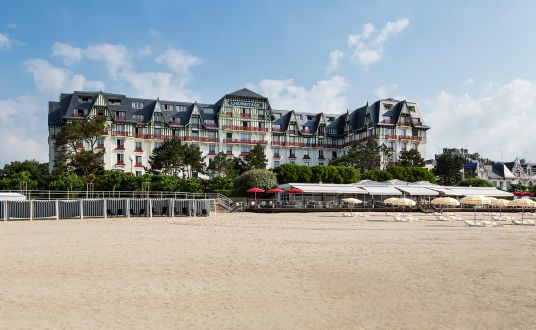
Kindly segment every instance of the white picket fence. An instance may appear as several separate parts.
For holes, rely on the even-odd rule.
[[[189,216],[208,216],[211,212],[211,206],[214,205],[214,200],[208,199],[147,199],[113,198],[111,199],[81,199],[5,201],[0,202],[0,216],[5,221],[11,220],[68,219],[78,218],[82,219],[86,218],[131,217],[154,217],[161,216],[166,217]]]

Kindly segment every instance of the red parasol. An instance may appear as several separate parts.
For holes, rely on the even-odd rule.
[[[255,193],[255,201],[256,199],[256,193],[263,193],[264,191],[263,189],[254,187],[255,188],[251,188],[245,191],[248,193]]]
[[[285,192],[292,194],[298,193],[302,193],[304,191],[298,188],[293,188],[288,190]]]
[[[517,192],[513,192],[513,195],[518,197],[527,196],[531,196],[535,195],[531,192],[523,191],[515,191]]]
[[[265,192],[267,193],[271,193],[269,194],[276,193],[280,193],[284,192],[284,190],[279,188],[275,188],[271,189],[267,191]]]

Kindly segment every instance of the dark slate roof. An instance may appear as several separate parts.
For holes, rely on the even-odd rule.
[[[266,100],[267,98],[250,90],[246,88],[242,88],[242,89],[236,91],[226,95],[226,96],[230,96],[243,97],[261,99]]]
[[[344,131],[348,114],[349,113],[346,113],[335,118],[335,120],[327,126],[328,132],[329,133],[329,130],[334,129],[335,129],[336,134],[328,134],[330,135],[340,136],[340,135],[344,134]]]
[[[276,119],[271,124],[280,125],[280,129],[284,132],[288,129],[288,125],[290,121],[290,118],[293,112],[293,110],[272,110],[272,113],[281,113],[281,117]]]
[[[365,119],[365,115],[368,107],[368,103],[367,105],[356,109],[349,113],[349,119],[350,129],[353,131],[357,131],[363,128],[364,127]]]

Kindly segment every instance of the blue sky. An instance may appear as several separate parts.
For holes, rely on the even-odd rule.
[[[47,161],[47,101],[57,99],[60,92],[70,92],[74,89],[103,90],[136,96],[169,98],[176,100],[214,102],[224,94],[246,86],[269,97],[274,107],[311,111],[341,113],[382,97],[396,97],[416,101],[420,107],[425,121],[432,126],[429,136],[428,158],[444,147],[464,147],[496,160],[525,156],[536,161],[536,148],[533,143],[536,96],[536,76],[533,14],[536,10],[536,3],[529,1],[477,1],[469,3],[465,1],[378,1],[374,2],[340,1],[152,1],[10,1],[3,3],[0,22],[0,121],[4,142],[0,147],[0,163],[29,158]]]

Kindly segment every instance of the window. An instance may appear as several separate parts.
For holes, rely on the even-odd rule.
[[[264,122],[259,122],[258,125],[259,128],[263,128],[263,130],[266,126],[266,123]]]
[[[226,153],[229,154],[227,155],[232,154],[233,150],[233,146],[231,145],[227,145],[226,148]]]
[[[304,156],[309,156],[309,149],[305,149],[303,152],[304,154]]]
[[[123,124],[117,124],[116,127],[116,131],[119,132],[125,132],[125,125]]]
[[[215,125],[215,121],[213,120],[205,120],[205,125],[209,127],[214,127]]]
[[[264,109],[258,109],[258,115],[260,116],[264,116],[265,114]]]
[[[274,168],[281,166],[280,165],[280,161],[274,161]]]
[[[137,122],[143,122],[144,120],[144,116],[142,115],[133,115],[133,120]]]
[[[104,138],[97,138],[97,147],[104,147]]]
[[[79,103],[89,102],[93,99],[92,98],[91,96],[79,96]]]
[[[209,145],[209,154],[215,154],[216,152],[216,146],[214,145]]]
[[[259,137],[259,141],[265,141],[265,135],[264,134],[260,134]]]
[[[195,138],[199,137],[199,132],[197,131],[192,131],[192,137],[196,137]]]
[[[242,121],[242,127],[248,128],[247,127],[249,126],[247,121]]]
[[[334,117],[329,117],[327,118],[328,122],[333,122],[334,121]]]
[[[295,161],[294,160],[290,160],[289,163],[291,164],[295,164]]]
[[[74,113],[76,117],[81,117],[85,116],[85,111],[82,109],[75,109],[75,113]]]
[[[136,155],[135,160],[136,165],[141,165],[142,163],[142,158],[141,156],[137,156]]]
[[[293,158],[295,157],[295,149],[291,149],[293,148],[289,149],[290,157]]]
[[[406,129],[402,129],[401,131],[401,135],[405,137],[407,133]]]
[[[241,133],[240,135],[240,139],[244,141],[250,141],[251,139],[251,134],[247,133]]]
[[[186,110],[186,106],[184,105],[176,105],[175,108],[176,111],[184,111]]]
[[[281,118],[281,113],[274,113],[274,117],[277,119]]]
[[[161,129],[159,128],[155,128],[154,130],[154,134],[155,138],[160,138],[161,136]]]
[[[155,142],[154,145],[155,148],[157,148],[161,147],[161,144],[163,143],[159,142]]]
[[[118,164],[124,164],[124,155],[122,154],[118,154],[116,155],[117,163]]]
[[[132,108],[135,109],[142,109],[144,107],[144,103],[140,101],[132,101]]]
[[[217,134],[216,132],[211,130],[211,131],[208,132],[208,137],[211,138],[217,138]]]
[[[140,171],[136,171],[135,174],[137,176],[142,176],[142,172]]]
[[[324,159],[324,150],[319,150],[319,159]]]
[[[198,125],[199,123],[199,117],[195,116],[191,118],[191,121],[192,125]]]
[[[214,112],[212,108],[204,108],[203,111],[203,113],[208,114],[213,114]]]
[[[272,128],[273,131],[279,131],[281,130],[280,125],[273,125]]]
[[[309,115],[307,115],[307,120],[313,120],[313,116]]]
[[[135,141],[135,151],[141,151],[142,149],[142,142],[137,141],[136,143]]]
[[[111,98],[109,99],[108,100],[108,104],[111,105],[119,105],[121,104],[121,100],[119,99],[115,99]]]
[[[241,154],[246,154],[250,152],[251,148],[250,146],[241,146],[240,149]]]
[[[232,120],[231,119],[227,119],[225,125],[228,127],[232,127]]]
[[[337,158],[337,151],[332,151],[332,158]]]
[[[169,104],[164,104],[164,110],[171,110],[173,109],[173,105]]]
[[[278,148],[273,148],[273,155],[275,156],[279,156],[280,154],[280,149]]]
[[[322,166],[325,164],[323,162],[319,162],[319,165]]]
[[[117,139],[116,143],[117,149],[123,150],[124,148],[124,139]]]
[[[115,111],[114,117],[116,118],[114,119],[122,120],[126,119],[126,112],[124,111]]]
[[[232,139],[232,133],[226,133],[226,138],[228,139]]]

